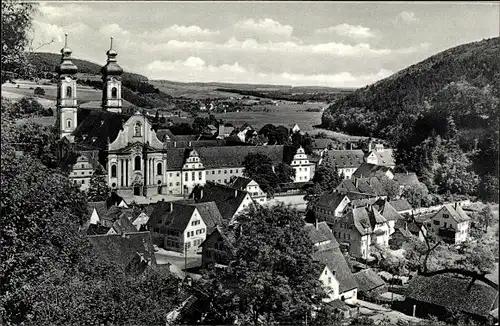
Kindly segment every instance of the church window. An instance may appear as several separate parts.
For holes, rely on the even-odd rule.
[[[71,128],[71,119],[67,119],[67,128]]]
[[[116,187],[116,183],[112,183],[112,188],[115,188]]]
[[[111,95],[113,99],[116,99],[117,97],[117,88],[115,87],[113,87],[111,91]]]
[[[169,187],[172,187],[173,185],[171,181],[169,184]]]
[[[135,126],[134,135],[134,137],[141,136],[141,123],[139,122],[137,122]]]
[[[185,176],[185,181],[188,181],[188,174],[186,171]]]
[[[214,169],[212,172],[212,175],[216,174],[215,173]]]
[[[114,163],[111,167],[111,177],[117,177],[117,167]]]
[[[134,160],[134,170],[141,170],[141,158],[140,156],[136,156]]]
[[[193,170],[192,175],[192,181],[195,181],[195,173]]]
[[[157,166],[157,175],[162,175],[163,170],[162,165],[162,163],[158,163]]]
[[[82,184],[85,184],[85,180],[82,180]]]
[[[203,179],[202,178],[202,173],[200,170],[199,175],[199,180]]]
[[[70,98],[72,97],[72,90],[71,86],[68,86],[66,89],[66,94],[67,96],[65,97]]]

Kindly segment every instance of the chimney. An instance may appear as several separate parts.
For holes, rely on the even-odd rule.
[[[318,220],[316,217],[315,222],[315,227],[317,231],[319,229],[318,224]]]
[[[239,190],[235,189],[235,199],[238,195],[238,191]]]
[[[455,211],[458,207],[458,202],[455,202]]]
[[[192,142],[190,141],[189,140],[188,147],[191,147]]]
[[[200,194],[199,199],[202,199],[203,197],[203,188],[200,188]]]
[[[176,141],[173,142],[174,146],[175,148],[176,146]]]
[[[353,149],[353,145],[351,141],[350,146],[350,150],[352,150]]]
[[[172,212],[173,210],[173,202],[170,202],[169,205],[169,211]]]
[[[372,148],[372,144],[371,140],[368,144],[368,152],[371,152]]]

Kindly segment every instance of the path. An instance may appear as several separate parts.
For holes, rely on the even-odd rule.
[[[398,311],[390,309],[380,305],[358,299],[357,301],[360,306],[359,310],[360,314],[368,317],[376,321],[376,322],[381,320],[387,318],[392,322],[390,323],[396,324],[398,320],[417,322],[421,322],[421,319],[415,317],[409,316]]]

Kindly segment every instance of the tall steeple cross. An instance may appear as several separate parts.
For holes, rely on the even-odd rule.
[[[67,43],[68,33],[65,33],[65,47],[67,47]]]
[[[110,51],[112,49],[113,45],[113,37],[110,37]]]

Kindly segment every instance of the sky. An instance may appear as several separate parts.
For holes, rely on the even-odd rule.
[[[441,51],[461,44],[499,36],[500,24],[500,3],[396,2],[200,2],[78,1],[74,2],[40,2],[33,24],[33,47],[54,39],[53,43],[41,47],[39,51],[58,53],[64,45],[64,33],[68,33],[68,45],[73,51],[73,57],[102,64],[106,62],[106,52],[110,46],[110,37],[114,38],[113,47],[118,53],[118,63],[127,71],[142,74],[149,78],[185,82],[218,82],[343,87],[361,87],[375,82]]]

